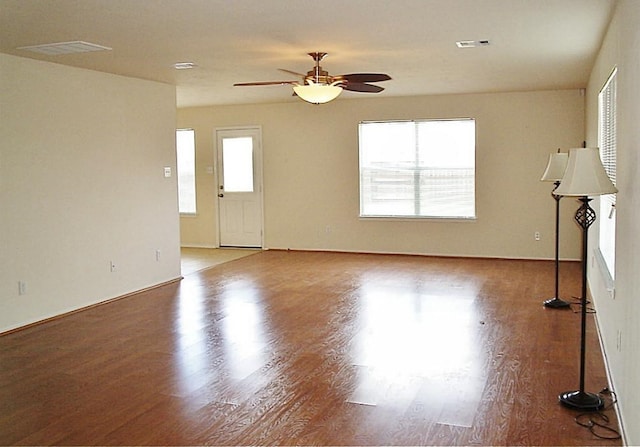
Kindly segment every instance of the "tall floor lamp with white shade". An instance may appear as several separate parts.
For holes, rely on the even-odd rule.
[[[579,389],[562,393],[558,396],[560,403],[571,408],[584,411],[601,409],[604,405],[600,396],[585,391],[585,351],[587,300],[587,268],[588,246],[588,229],[596,219],[596,213],[589,205],[592,196],[596,196],[616,193],[618,191],[607,175],[601,161],[598,148],[581,148],[579,149],[570,149],[567,167],[561,182],[554,194],[561,196],[579,197],[581,204],[576,213],[575,220],[582,229],[582,279],[581,312],[580,375]]]

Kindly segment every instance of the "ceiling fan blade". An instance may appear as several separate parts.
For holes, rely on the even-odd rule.
[[[305,74],[300,73],[285,69],[277,69],[280,71],[297,76],[303,78],[307,75]]]
[[[354,82],[347,82],[339,85],[344,89],[351,91],[367,93],[379,93],[385,89],[379,86],[364,83]]]
[[[263,82],[254,82],[242,83],[238,83],[232,84],[235,86],[258,86],[279,85],[297,85],[300,83],[297,81],[265,81]]]
[[[372,82],[378,82],[390,80],[392,79],[389,75],[382,73],[354,73],[352,74],[347,74],[336,76],[335,75],[334,79],[339,80],[345,80],[349,82],[361,83]]]

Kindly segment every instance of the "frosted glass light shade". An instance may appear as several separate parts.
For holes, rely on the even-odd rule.
[[[542,176],[541,181],[551,182],[560,181],[563,177],[567,166],[569,155],[568,153],[561,153],[559,152],[550,154],[547,166]]]
[[[318,84],[308,80],[308,85],[297,85],[293,87],[296,94],[305,101],[315,104],[321,104],[329,102],[335,99],[342,93],[343,89],[333,84]]]
[[[593,196],[617,193],[617,189],[613,184],[606,173],[601,161],[598,148],[580,148],[578,149],[570,149],[568,163],[564,176],[559,186],[554,192],[555,195],[564,196]]]

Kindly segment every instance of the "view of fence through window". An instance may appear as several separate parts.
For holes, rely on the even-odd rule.
[[[471,119],[450,120],[366,122],[360,124],[360,214],[364,217],[422,217],[475,218],[475,121]]]

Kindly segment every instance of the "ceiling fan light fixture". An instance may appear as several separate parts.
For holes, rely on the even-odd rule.
[[[296,94],[305,101],[314,104],[322,104],[327,103],[337,98],[341,94],[343,89],[336,85],[341,83],[338,81],[331,84],[325,84],[315,83],[311,80],[307,80],[307,85],[295,85],[293,88]]]

